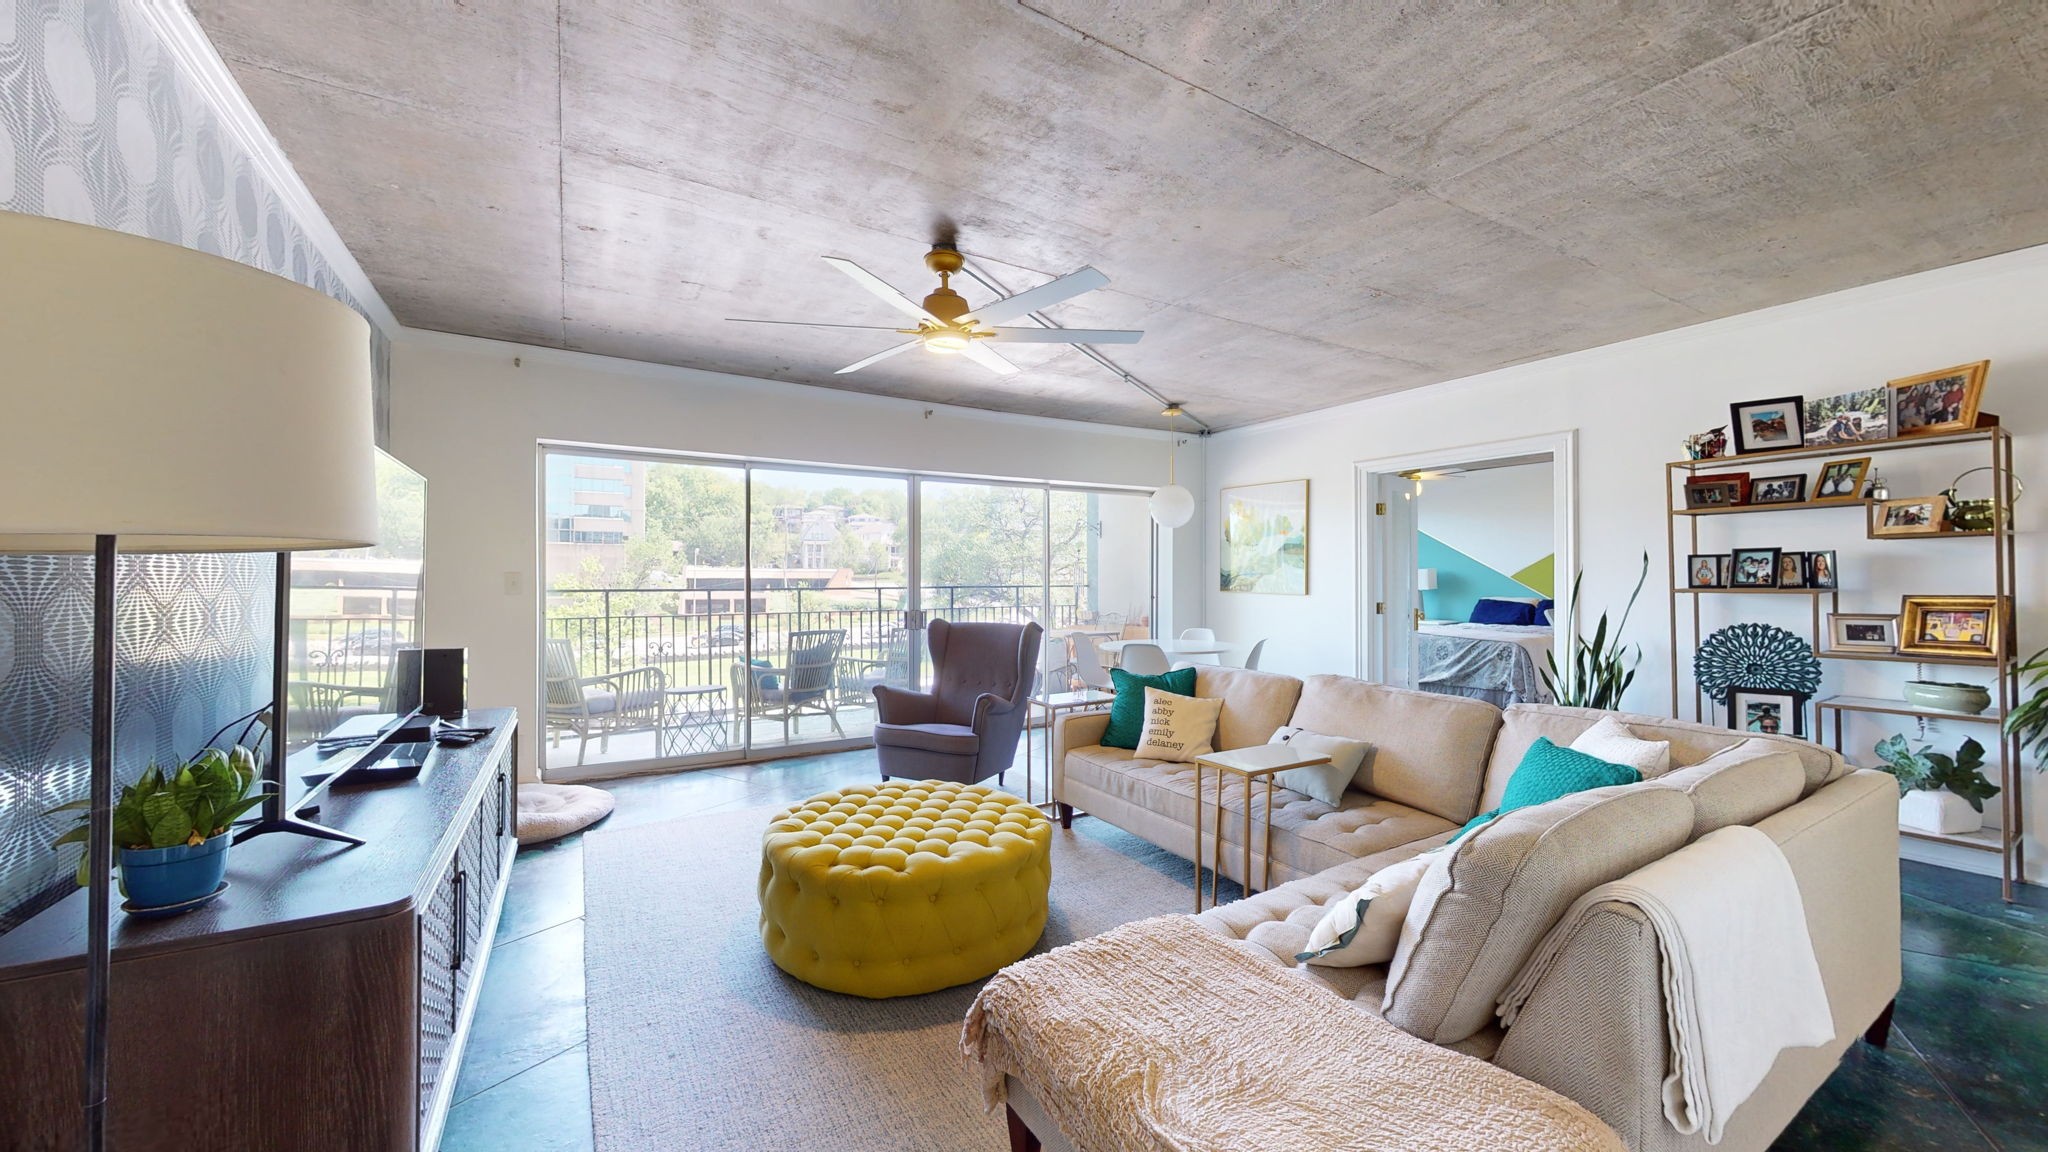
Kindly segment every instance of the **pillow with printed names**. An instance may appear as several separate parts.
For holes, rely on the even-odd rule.
[[[1144,691],[1144,723],[1134,754],[1135,758],[1189,763],[1210,752],[1223,700],[1179,695],[1148,686]]]

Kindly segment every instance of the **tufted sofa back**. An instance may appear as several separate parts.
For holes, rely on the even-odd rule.
[[[987,692],[1020,708],[1033,687],[1042,630],[1036,623],[1017,624],[980,622],[958,623],[936,618],[928,624],[927,640],[934,667],[933,695],[937,701],[937,721],[944,724],[967,725],[971,723],[977,697]]]
[[[1461,824],[1479,811],[1478,800],[1489,749],[1500,726],[1501,711],[1488,703],[1471,699],[1389,687],[1348,677],[1324,674],[1308,677],[1290,723],[1321,734],[1370,742],[1374,748],[1354,778],[1354,787]]]
[[[1211,665],[1197,665],[1196,696],[1224,700],[1212,745],[1219,752],[1266,743],[1276,729],[1288,723],[1296,707],[1303,684],[1296,678],[1275,673]]]

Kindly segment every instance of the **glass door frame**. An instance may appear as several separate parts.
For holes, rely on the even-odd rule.
[[[749,623],[744,631],[740,658],[749,665],[756,658],[753,616],[754,590],[754,474],[755,470],[864,477],[906,483],[905,605],[903,617],[913,657],[908,662],[908,686],[915,691],[923,686],[923,634],[929,611],[923,601],[923,486],[925,482],[1030,489],[1041,492],[1040,603],[1048,622],[1052,614],[1052,500],[1056,492],[1144,498],[1150,491],[1143,488],[800,461],[542,440],[537,443],[536,511],[538,572],[536,606],[536,688],[545,741],[547,605],[551,593],[547,555],[548,534],[546,471],[549,456],[600,458],[631,463],[738,470],[742,487],[742,600]],[[542,768],[551,778],[568,781],[683,771],[858,750],[873,746],[872,736],[856,736],[763,749],[755,747],[750,722],[741,728],[743,734],[729,749],[683,756],[657,755],[644,759],[614,761],[581,767],[549,763],[546,747],[542,748]],[[1152,622],[1158,619],[1159,579],[1159,532],[1147,518],[1147,616]],[[740,701],[728,701],[728,708],[739,708]]]

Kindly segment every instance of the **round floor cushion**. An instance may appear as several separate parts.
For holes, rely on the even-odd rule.
[[[782,813],[765,830],[759,885],[762,941],[774,963],[788,974],[822,989],[875,998],[921,994],[981,979],[1025,955],[1040,938],[1048,916],[1051,827],[1041,811],[1016,797],[982,785],[900,780],[824,793]]]
[[[596,788],[577,785],[523,784],[517,789],[518,801],[517,837],[520,845],[533,845],[547,842],[586,828],[611,812],[615,804],[612,794]]]

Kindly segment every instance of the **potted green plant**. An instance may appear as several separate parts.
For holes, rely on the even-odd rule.
[[[1930,833],[1951,834],[1974,832],[1983,827],[1983,802],[2001,791],[1981,773],[1985,750],[1975,739],[1965,739],[1953,756],[1923,748],[1914,752],[1903,734],[1895,734],[1878,743],[1875,749],[1881,768],[1897,777],[1900,789],[1900,824],[1905,827]]]
[[[112,829],[122,890],[130,910],[147,911],[196,904],[221,889],[234,820],[263,801],[267,785],[259,784],[255,755],[239,744],[228,750],[210,748],[170,772],[152,764],[133,785],[123,787],[112,809]],[[87,841],[90,800],[81,800],[55,810],[79,812],[78,823],[55,841],[53,846]],[[79,864],[79,884],[84,885],[90,865],[89,853]]]
[[[1610,636],[1608,618],[1603,611],[1590,643],[1579,635],[1579,601],[1583,570],[1574,578],[1565,621],[1567,655],[1561,668],[1555,653],[1546,653],[1546,668],[1541,671],[1543,683],[1558,705],[1610,710],[1619,710],[1625,691],[1632,682],[1641,657],[1640,646],[1624,646],[1619,640],[1648,574],[1649,557],[1645,551],[1638,580],[1621,617]]]
[[[2048,647],[2031,655],[2017,670],[2024,677],[2027,695],[2007,717],[2004,723],[2004,732],[2017,738],[2022,754],[2032,756],[2037,770],[2048,769]]]

